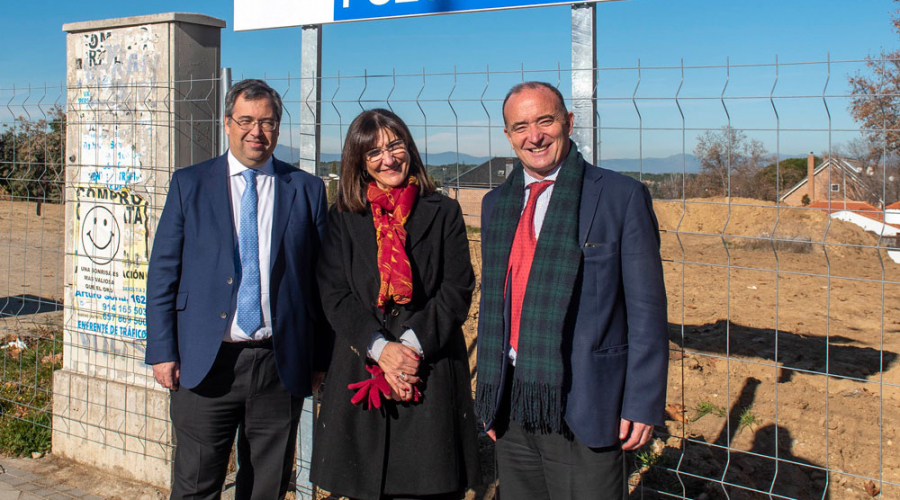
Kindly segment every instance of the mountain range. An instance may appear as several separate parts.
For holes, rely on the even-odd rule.
[[[438,153],[429,153],[426,157],[425,153],[420,151],[423,156],[423,160],[429,165],[441,165],[456,164],[457,160],[461,165],[478,165],[488,160],[490,157],[481,157],[460,153],[457,159],[457,153],[450,151]],[[278,144],[274,153],[277,158],[290,163],[295,163],[300,158],[299,148],[295,148]],[[320,153],[320,162],[325,163],[336,161],[340,161],[340,153]]]
[[[641,159],[633,158],[605,159],[601,160],[600,166],[611,170],[623,172],[639,172],[658,174],[665,173],[679,173],[683,171],[694,174],[700,170],[700,160],[692,154],[685,154],[683,160],[681,153],[669,156],[658,158],[645,158]],[[476,156],[448,151],[439,153],[429,153],[426,158],[423,153],[423,159],[429,166],[454,165],[458,162],[461,165],[479,165],[491,158],[486,156]],[[299,149],[278,144],[275,150],[275,156],[284,161],[295,163],[299,157]],[[325,163],[340,160],[340,153],[321,153],[320,162]],[[805,157],[805,155],[789,155],[781,154],[781,159],[800,157]]]

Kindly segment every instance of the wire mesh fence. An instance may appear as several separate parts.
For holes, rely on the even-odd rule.
[[[64,88],[43,86],[4,90],[2,99],[6,112],[2,114],[0,133],[0,222],[2,237],[0,249],[0,343],[3,351],[0,366],[0,447],[18,453],[48,449],[50,444],[51,371],[61,365],[64,251],[61,242],[63,238],[64,212],[61,204],[63,184],[63,141],[65,118],[61,107],[65,105]]]
[[[865,126],[864,103],[894,103],[898,96],[884,75],[869,94],[847,83],[849,78],[869,75],[872,68],[895,63],[889,59],[829,61],[752,64],[644,66],[597,68],[596,124],[598,165],[638,178],[650,188],[660,226],[668,298],[670,363],[666,425],[647,448],[631,456],[631,498],[856,498],[860,495],[890,497],[900,495],[900,453],[895,450],[900,380],[896,359],[900,348],[900,265],[897,161],[887,136],[897,127],[884,112],[879,126]],[[0,89],[2,130],[0,252],[6,252],[6,290],[0,327],[4,347],[0,397],[4,422],[48,429],[51,387],[39,380],[43,372],[61,366],[62,336],[63,318],[66,213],[74,198],[64,196],[63,145],[67,124],[56,106],[72,111],[78,104],[64,87]],[[476,272],[480,272],[480,197],[504,181],[516,160],[503,132],[502,100],[511,85],[530,79],[558,85],[571,104],[571,71],[560,67],[540,70],[397,73],[393,71],[321,77],[319,175],[332,187],[340,176],[340,151],[349,122],[363,109],[388,107],[408,123],[430,174],[445,194],[459,200],[466,217]],[[266,78],[285,98],[285,112],[276,157],[294,164],[301,159],[300,134],[303,107],[315,105],[314,97],[300,95],[299,77]],[[154,140],[171,141],[181,138],[204,147],[175,163],[182,168],[216,150],[214,109],[192,115],[178,112],[171,130],[158,130]],[[108,434],[124,433],[170,448],[165,421],[149,421],[146,412],[132,412],[135,421],[105,424]],[[126,341],[138,348],[118,360],[116,335],[94,332],[91,342],[105,353],[107,368],[141,373],[141,339]],[[208,79],[164,85],[184,102],[199,101],[217,82]],[[154,158],[144,158],[134,167],[156,175],[152,188],[163,199],[171,171],[156,168]],[[97,310],[101,323],[115,324],[123,314],[131,321],[141,316],[132,303],[130,312]],[[154,100],[134,87],[126,101],[133,113]],[[476,305],[465,329],[474,371]],[[102,401],[88,395],[92,404],[118,408],[107,392]],[[145,214],[154,222],[162,204],[152,203]],[[147,124],[123,113],[117,123]],[[151,388],[147,377],[131,381]],[[115,447],[108,435],[94,438]],[[163,462],[165,454],[145,453]],[[309,463],[299,460],[301,476]]]

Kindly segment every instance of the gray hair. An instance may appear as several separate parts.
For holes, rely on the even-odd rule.
[[[557,98],[559,111],[565,116],[568,112],[565,103],[564,98],[559,90],[554,86],[548,83],[539,81],[526,81],[513,86],[506,95],[503,101],[501,110],[504,118],[504,123],[506,122],[505,109],[508,100],[514,95],[522,92],[528,90],[546,89],[553,93]]]
[[[232,114],[234,105],[238,97],[241,96],[246,100],[251,101],[263,98],[269,98],[277,116],[279,122],[282,116],[283,104],[280,95],[264,81],[259,79],[245,79],[233,85],[226,94],[225,101],[225,116],[230,117]]]

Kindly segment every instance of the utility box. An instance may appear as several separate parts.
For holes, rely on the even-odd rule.
[[[169,394],[155,383],[150,367],[144,364],[146,337],[146,275],[153,239],[173,171],[215,156],[218,147],[219,101],[217,78],[220,66],[220,31],[226,25],[224,20],[196,14],[171,13],[65,24],[67,34],[67,78],[65,295],[63,368],[54,373],[52,453],[132,479],[167,489],[171,482],[173,447],[169,411]]]

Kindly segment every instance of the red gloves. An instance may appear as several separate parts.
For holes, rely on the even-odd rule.
[[[391,388],[385,378],[383,370],[378,365],[370,365],[365,367],[373,377],[347,386],[349,390],[358,390],[351,400],[351,404],[358,404],[364,400],[368,400],[368,409],[377,408],[381,408],[381,394],[390,399],[391,392]],[[413,385],[413,402],[420,402],[421,393],[418,388]]]
[[[391,388],[387,381],[385,380],[383,370],[376,365],[372,365],[365,368],[372,374],[373,378],[368,379],[348,385],[348,389],[352,390],[358,389],[356,393],[351,400],[351,404],[357,404],[368,398],[368,409],[381,407],[381,399],[379,391],[389,398],[391,393]]]

